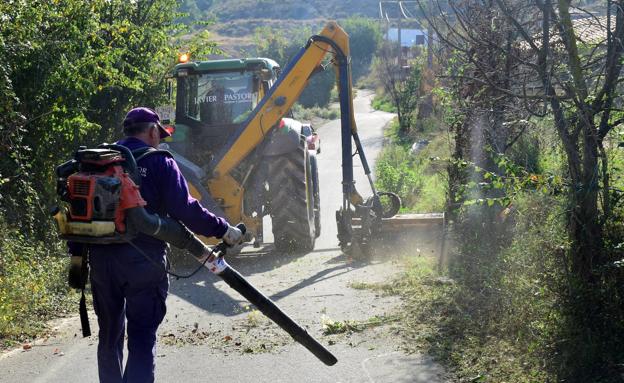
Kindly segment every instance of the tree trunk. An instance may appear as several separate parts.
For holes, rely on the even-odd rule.
[[[461,193],[461,188],[467,181],[466,167],[461,162],[466,161],[470,158],[469,148],[470,150],[470,130],[467,122],[456,122],[451,128],[454,134],[454,138],[455,144],[452,156],[452,160],[447,169],[448,175],[448,187],[447,212],[450,220],[456,220],[457,207],[461,206],[465,200],[465,196]]]
[[[571,192],[571,198],[572,206],[569,217],[571,242],[571,266],[573,274],[582,281],[590,285],[595,282],[594,269],[599,265],[602,258],[602,228],[598,206],[599,185],[598,147],[592,125],[582,130],[583,134],[582,148],[583,152],[582,161],[581,179],[577,180],[572,179]]]

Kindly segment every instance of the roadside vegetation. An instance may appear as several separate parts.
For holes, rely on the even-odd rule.
[[[373,109],[387,112],[392,113],[396,113],[396,108],[393,104],[391,100],[386,96],[381,94],[376,94],[372,101],[371,105]]]
[[[3,272],[0,276],[0,349],[11,346],[18,341],[27,339],[46,330],[44,326],[45,320],[53,316],[61,316],[75,309],[75,305],[79,296],[68,291],[66,279],[66,268],[67,264],[61,244],[56,241],[51,246],[47,246],[41,241],[32,241],[15,229],[0,221],[0,249],[2,253],[0,259],[0,268]]]
[[[622,48],[615,42],[624,31],[623,24],[609,32],[603,21],[606,9],[584,4],[598,13],[584,20],[595,34],[587,38],[587,25],[573,20],[568,2],[559,2],[552,13],[535,5],[501,2],[488,5],[471,1],[449,6],[441,4],[449,16],[424,15],[441,40],[432,68],[427,68],[418,55],[410,64],[421,72],[419,91],[401,94],[413,77],[405,74],[397,85],[399,101],[380,83],[375,103],[380,110],[389,103],[400,108],[400,98],[418,95],[415,105],[404,109],[411,121],[397,122],[389,129],[388,142],[375,171],[379,188],[399,193],[409,211],[445,211],[449,220],[448,262],[440,268],[436,259],[412,256],[406,275],[386,287],[405,297],[405,349],[428,351],[445,363],[461,382],[621,382],[624,338],[622,244],[624,240],[622,194],[621,102],[622,88],[616,84],[621,75]],[[425,149],[413,150],[423,138],[429,141]],[[622,3],[609,10],[622,16]],[[531,85],[531,94],[521,91]]]
[[[433,128],[433,130],[415,135],[415,138],[405,139],[400,137],[398,133],[400,129],[399,123],[395,119],[388,128],[387,139],[389,143],[385,145],[375,166],[376,184],[380,190],[396,192],[401,199],[403,212],[439,212],[444,211],[446,201],[444,190],[446,186],[446,179],[444,158],[448,158],[449,154],[448,137]]]
[[[304,121],[314,121],[316,118],[320,121],[326,121],[335,119],[339,117],[339,109],[331,108],[329,105],[325,107],[314,106],[309,108],[306,108],[297,103],[292,109],[293,114],[297,120]]]

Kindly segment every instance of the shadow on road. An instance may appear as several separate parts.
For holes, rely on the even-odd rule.
[[[318,272],[310,277],[304,279],[298,283],[278,293],[271,295],[270,298],[274,300],[278,300],[306,287],[313,285],[322,281],[342,275],[353,271],[366,265],[366,263],[358,262],[348,262],[347,258],[342,254],[325,262],[324,264],[335,264],[337,265]],[[319,297],[333,295],[337,294],[320,294],[313,297]]]
[[[231,291],[229,287],[215,284],[222,280],[217,276],[212,274],[205,268],[203,268],[192,277],[178,279],[171,276],[170,293],[188,302],[197,307],[212,313],[217,313],[228,316],[238,315],[241,311],[241,305],[247,301],[234,299],[225,291]],[[269,271],[284,266],[306,255],[306,253],[290,254],[277,253],[272,245],[267,245],[259,249],[250,251],[248,250],[235,255],[227,255],[227,262],[245,277]],[[186,275],[194,271],[200,265],[189,255],[180,254],[176,252],[172,257],[173,271],[181,275]],[[274,299],[279,299],[290,294],[295,291],[327,278],[326,275],[336,270],[352,266],[340,265],[323,271],[272,297]],[[312,250],[316,253],[340,250],[337,248]]]
[[[204,268],[195,275],[186,279],[171,278],[170,293],[192,304],[197,307],[212,313],[217,313],[227,316],[238,315],[241,311],[241,307],[246,301],[233,299],[227,292],[230,288],[222,284],[216,285],[221,279]],[[245,277],[273,270],[293,262],[306,255],[306,253],[294,254],[277,253],[272,245],[268,245],[256,250],[243,252],[236,255],[227,256],[228,263]],[[305,288],[325,280],[339,276],[369,265],[370,261],[353,259],[342,253],[324,262],[328,267],[277,293],[271,294],[270,299],[279,300]],[[195,270],[199,264],[193,260],[179,259],[175,263],[174,271],[179,274],[187,274]],[[314,250],[310,253],[337,252],[340,248],[324,248]]]

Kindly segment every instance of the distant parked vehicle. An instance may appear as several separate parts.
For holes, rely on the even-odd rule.
[[[303,124],[301,130],[301,134],[305,136],[308,150],[314,150],[317,154],[321,154],[320,142],[320,138],[318,134],[314,129],[311,124]]]

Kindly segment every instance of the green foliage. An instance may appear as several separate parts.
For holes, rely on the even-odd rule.
[[[422,75],[422,63],[414,63],[406,78],[402,83],[398,90],[398,103],[397,108],[402,111],[402,117],[400,120],[401,129],[404,133],[408,133],[414,126],[417,113],[417,109],[421,94],[420,90]]]
[[[377,55],[372,62],[371,74],[375,79],[375,88],[380,89],[380,102],[388,101],[393,105],[393,110],[397,113],[400,126],[400,133],[403,137],[409,135],[412,130],[419,130],[415,133],[422,133],[423,124],[417,124],[418,108],[422,96],[423,90],[421,84],[423,81],[423,67],[424,63],[420,60],[415,60],[411,62],[409,71],[405,72],[404,69],[398,67],[396,61],[397,51],[395,46],[386,42],[379,45]]]
[[[278,62],[282,68],[286,67],[306,43],[310,36],[318,32],[308,27],[293,31],[268,27],[258,27],[254,34],[255,55],[270,58]],[[339,22],[350,36],[352,72],[353,82],[368,72],[373,55],[380,40],[380,32],[376,23],[369,19],[359,18],[350,18]],[[306,108],[310,108],[316,106],[323,107],[328,105],[332,99],[332,93],[335,83],[335,73],[327,58],[323,64],[327,69],[314,75],[300,96],[298,102]]]
[[[175,16],[176,2],[172,0],[158,1],[153,7],[143,8],[141,4],[118,0],[90,2],[88,7],[82,1],[63,0],[54,2],[2,4],[0,13],[7,15],[7,20],[0,27],[6,53],[3,57],[3,65],[10,81],[10,88],[2,93],[15,96],[14,108],[22,114],[21,118],[9,122],[4,127],[12,126],[13,139],[1,150],[14,158],[10,164],[3,165],[0,172],[11,180],[1,186],[3,195],[11,197],[0,201],[11,223],[24,224],[23,229],[48,231],[45,224],[38,228],[24,219],[24,208],[33,209],[27,216],[38,215],[38,222],[45,222],[37,201],[25,201],[28,188],[22,182],[28,182],[45,204],[52,196],[51,182],[54,165],[62,161],[80,144],[92,145],[119,136],[119,124],[128,108],[138,104],[154,105],[163,94],[164,77],[168,69],[174,64],[176,48],[170,44],[171,35],[180,30],[172,21]]]
[[[475,204],[486,204],[490,206],[497,204],[502,207],[506,207],[515,202],[518,197],[529,191],[551,195],[562,194],[565,185],[563,177],[552,173],[531,173],[524,167],[519,165],[506,156],[493,154],[493,157],[499,172],[491,172],[467,162],[463,162],[463,166],[470,167],[475,178],[462,186],[461,190],[464,206]],[[476,178],[482,182],[475,182]]]
[[[329,108],[322,108],[317,106],[310,108],[304,108],[301,104],[297,103],[292,108],[293,115],[296,119],[304,122],[308,122],[316,118],[327,120],[331,120],[339,118],[339,112],[337,109]]]
[[[399,195],[402,201],[406,201],[416,195],[418,190],[422,185],[418,176],[413,166],[413,162],[407,149],[399,146],[389,149],[385,149],[383,154],[376,164],[377,184],[380,190],[393,192]]]
[[[376,183],[379,190],[393,192],[399,195],[404,210],[414,212],[436,212],[444,210],[446,193],[445,192],[444,159],[448,157],[448,144],[442,135],[433,136],[432,140],[414,154],[411,148],[411,141],[401,141],[398,137],[398,126],[396,122],[387,129],[392,141],[384,147],[378,159],[375,167]]]
[[[354,83],[367,74],[371,65],[374,56],[382,40],[381,31],[379,27],[379,23],[375,20],[361,17],[353,17],[338,21],[340,25],[349,36],[349,41],[351,57],[352,77]]]
[[[194,24],[211,17],[210,8],[214,2],[211,0],[179,0],[179,11],[181,12],[179,21],[185,23],[190,24]]]
[[[67,259],[60,243],[46,243],[28,238],[14,229],[9,228],[4,222],[0,220],[0,347],[12,339],[20,340],[31,339],[42,329],[43,321],[51,317],[61,315],[75,309],[77,302],[77,294],[71,294],[66,282],[66,275]]]
[[[313,33],[311,29],[307,28],[302,29],[293,34],[287,34],[281,30],[276,30],[266,27],[261,27],[256,30],[254,40],[256,49],[255,56],[270,58],[278,62],[284,70],[286,67],[305,44],[307,40]],[[331,92],[334,86],[335,80],[335,76],[329,65],[328,70],[315,74],[310,80],[309,84],[299,97],[298,102],[306,108],[311,108],[317,106],[323,107],[329,104],[331,97]]]
[[[382,95],[376,94],[371,103],[371,105],[373,109],[387,112],[392,113],[396,113],[397,110],[395,105],[392,102],[386,95]]]

